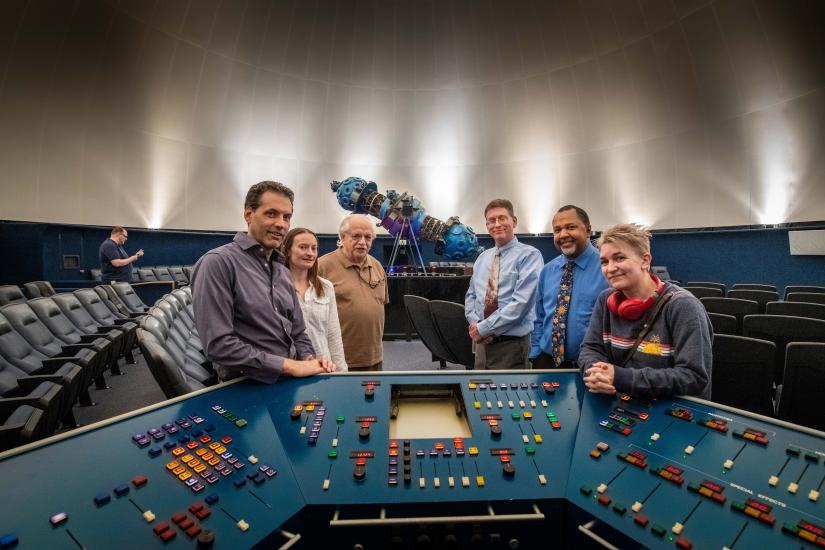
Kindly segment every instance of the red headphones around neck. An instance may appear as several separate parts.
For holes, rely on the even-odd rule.
[[[654,304],[664,288],[664,283],[655,275],[651,273],[649,275],[653,281],[657,284],[656,293],[652,296],[644,300],[637,298],[627,298],[621,291],[617,290],[609,295],[606,302],[607,308],[613,313],[624,319],[633,321],[638,319]]]

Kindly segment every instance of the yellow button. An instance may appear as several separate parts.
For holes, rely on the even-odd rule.
[[[179,475],[187,470],[182,466],[178,466],[178,467],[171,471],[175,475]]]
[[[227,450],[227,448],[223,446],[220,446],[215,449],[214,450],[216,454],[221,454],[226,452]]]
[[[526,419],[531,419],[533,416],[531,412],[530,411],[526,411],[523,413],[523,417]]]
[[[590,456],[595,459],[599,459],[601,455],[601,452],[595,449],[590,451]]]
[[[215,455],[211,452],[208,452],[208,451],[201,456],[202,460],[207,461],[211,460],[214,456]]]
[[[208,461],[208,463],[210,466],[214,466],[220,462],[220,458],[218,457],[214,457]]]
[[[178,467],[179,467],[179,463],[176,461],[172,461],[168,463],[167,462],[166,468],[171,471]]]
[[[306,407],[306,411],[309,412],[310,412],[314,411],[315,407],[314,405],[307,405]]]
[[[178,478],[182,481],[184,481],[191,477],[192,474],[190,473],[191,472],[185,471],[178,475]]]
[[[483,487],[485,483],[484,477],[480,475],[478,476],[476,476],[476,482],[478,487]]]
[[[193,459],[194,458],[191,454],[187,454],[180,459],[182,462],[187,463]]]
[[[200,456],[201,456],[205,455],[208,451],[208,450],[204,448],[200,448],[195,451],[195,455]]]
[[[196,459],[193,459],[187,463],[187,465],[193,468],[201,464],[201,462]]]
[[[184,453],[185,451],[186,450],[181,447],[176,447],[178,448],[173,449],[172,453],[174,456],[178,456]]]
[[[477,384],[475,383],[469,383],[468,386],[470,390],[475,390],[477,388]]]
[[[476,456],[478,453],[478,448],[474,447],[470,447],[468,450],[469,454],[472,456]]]
[[[199,473],[205,470],[206,468],[206,466],[202,464],[198,464],[198,465],[193,467],[194,471],[197,473]]]
[[[209,445],[209,448],[213,450],[217,449],[221,445],[219,441],[215,441]]]
[[[543,439],[541,435],[539,434],[535,434],[534,437],[535,442],[538,443],[542,443]]]
[[[475,409],[480,409],[481,403],[479,401],[475,401],[473,404]]]

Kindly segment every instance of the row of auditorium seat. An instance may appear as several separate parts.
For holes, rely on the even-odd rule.
[[[133,282],[172,281],[179,285],[184,285],[188,284],[191,277],[193,266],[188,265],[182,266],[166,266],[144,267],[133,267],[132,272],[132,276]],[[91,269],[90,272],[93,280],[101,281],[101,269]]]
[[[141,320],[137,333],[137,338],[142,354],[159,386],[167,397],[171,398],[216,384],[218,380],[212,364],[206,359],[201,341],[194,323],[191,288],[185,287],[175,290],[159,299]]]
[[[118,283],[122,288],[116,289],[111,286],[101,286],[26,300],[18,287],[0,287],[9,295],[14,288],[19,294],[12,302],[0,308],[0,450],[26,443],[52,434],[62,424],[65,429],[77,426],[72,409],[77,401],[82,405],[93,405],[88,389],[93,382],[100,389],[107,388],[103,373],[107,368],[114,374],[120,374],[119,359],[124,358],[127,363],[133,363],[132,350],[136,344],[137,319],[147,309],[127,283]]]
[[[763,305],[769,302],[781,300],[778,291],[774,285],[756,284],[734,284],[729,291],[723,283],[706,282],[689,282],[681,286],[699,298],[714,297],[726,297],[753,300]],[[825,286],[812,286],[790,285],[785,287],[783,301],[815,303],[825,304]]]

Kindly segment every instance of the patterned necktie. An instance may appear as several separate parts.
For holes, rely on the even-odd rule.
[[[485,319],[495,311],[498,309],[498,288],[500,265],[500,250],[497,249],[494,255],[487,284],[484,302],[484,317]]]
[[[556,366],[560,366],[564,360],[565,352],[566,326],[573,285],[573,273],[574,261],[568,261],[565,266],[562,275],[559,290],[557,296],[557,306],[552,319],[552,323],[551,337],[553,357]]]

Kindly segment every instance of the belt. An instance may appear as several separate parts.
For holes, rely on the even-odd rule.
[[[504,335],[499,336],[494,336],[489,343],[494,344],[502,342],[509,341],[519,340],[524,338],[524,336]]]

